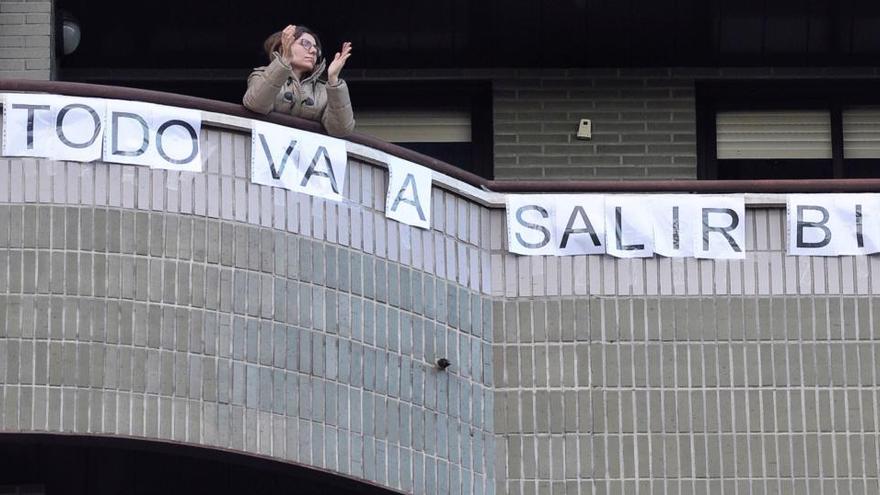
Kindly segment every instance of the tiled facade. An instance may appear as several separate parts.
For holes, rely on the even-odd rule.
[[[653,68],[522,70],[492,74],[493,89],[495,172],[497,179],[692,179],[697,177],[696,106],[695,88],[699,81],[790,80],[878,79],[880,72],[876,67],[841,68],[770,67],[720,68],[657,67]],[[590,140],[578,140],[575,135],[580,119],[592,119],[592,136]]]
[[[880,353],[880,334],[871,323],[879,308],[877,299],[864,296],[774,297],[754,296],[559,298],[505,303],[495,318],[503,318],[504,343],[495,342],[496,430],[500,437],[497,456],[506,463],[506,493],[749,493],[875,493],[878,488],[878,357]]]
[[[0,78],[14,78],[47,80],[51,78],[54,35],[52,27],[53,4],[51,0],[42,1],[36,0],[0,0]]]
[[[493,79],[494,94],[495,148],[496,177],[500,179],[537,179],[694,178],[696,168],[694,79],[667,68],[641,69],[555,70],[519,71],[516,76]],[[580,119],[591,119],[593,132],[591,140],[577,140],[575,135]]]
[[[880,331],[874,321],[880,310],[880,261],[875,257],[810,258],[785,256],[784,210],[778,207],[749,208],[746,261],[650,258],[626,260],[602,256],[522,257],[506,253],[504,210],[440,188],[433,190],[433,228],[426,232],[384,218],[386,171],[350,157],[344,203],[336,203],[249,183],[250,141],[246,133],[204,128],[205,173],[190,174],[103,163],[84,164],[30,159],[0,159],[0,424],[5,432],[60,432],[152,438],[258,454],[334,471],[409,493],[591,494],[596,493],[877,493],[880,404]],[[431,365],[437,357],[448,357],[454,366],[441,373]]]
[[[875,320],[880,314],[880,261],[875,257],[810,258],[785,256],[784,210],[778,207],[747,210],[747,260],[737,261],[652,258],[629,260],[600,257],[518,257],[493,251],[493,294],[504,297],[495,303],[495,425],[499,440],[497,476],[506,480],[500,493],[876,493],[880,468],[878,421],[880,335]]]
[[[0,384],[2,431],[79,433],[161,439],[258,454],[333,471],[409,493],[491,493],[494,488],[494,451],[491,328],[491,303],[481,287],[478,230],[449,228],[425,232],[384,219],[385,174],[379,169],[351,160],[343,204],[251,184],[247,176],[250,138],[242,133],[205,129],[206,174],[183,174],[112,164],[84,164],[21,159],[0,159]],[[436,190],[436,204],[470,206],[448,193]],[[441,373],[432,363],[446,356],[455,366]]]
[[[384,217],[386,170],[351,158],[344,203],[333,203],[249,182],[250,141],[245,133],[208,127],[203,133],[206,172],[189,174],[110,164],[0,158],[0,431],[123,436],[171,441],[267,456],[367,480],[407,493],[500,494],[880,494],[880,257],[786,257],[784,208],[750,208],[747,212],[747,258],[743,261],[652,258],[627,260],[601,256],[523,257],[507,254],[504,210],[443,189],[434,189],[432,230],[407,227]],[[493,84],[495,174],[497,179],[688,178],[696,177],[695,81],[706,79],[877,78],[877,68],[629,69],[348,71],[349,79],[489,79]],[[0,77],[51,78],[51,2],[0,0]],[[573,135],[579,118],[593,119],[593,140],[577,141]],[[440,373],[431,364],[446,356],[454,366]]]
[[[355,70],[346,76],[351,80],[416,79],[483,80],[492,82],[494,173],[496,179],[588,180],[641,179],[693,179],[697,177],[696,105],[695,87],[699,81],[879,79],[880,71],[877,67],[816,68],[806,67],[655,67],[651,68],[469,69]],[[589,141],[576,139],[580,119],[592,120],[592,137]]]

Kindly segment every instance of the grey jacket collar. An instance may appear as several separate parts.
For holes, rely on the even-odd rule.
[[[323,74],[326,67],[326,59],[322,58],[317,64],[314,70],[304,79],[299,83],[303,84],[310,83],[318,80],[321,75]]]

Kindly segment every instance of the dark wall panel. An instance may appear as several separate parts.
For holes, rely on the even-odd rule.
[[[296,486],[296,493],[389,494],[393,492],[344,478],[290,465],[217,451],[131,440],[37,435],[0,435],[0,485],[30,485],[43,486],[45,495],[114,495],[122,493],[134,495],[148,494],[183,495],[228,493],[287,494]]]
[[[409,1],[404,0],[309,2],[292,5],[278,0],[247,2],[195,0],[191,2],[154,2],[140,5],[134,14],[124,3],[107,0],[58,0],[57,7],[70,12],[82,22],[82,43],[77,52],[61,59],[61,68],[119,68],[170,69],[251,67],[262,63],[261,42],[269,34],[289,23],[309,25],[321,35],[330,55],[345,39],[355,42],[356,54],[349,63],[350,68],[578,67],[825,65],[871,65],[880,54],[880,3],[870,0],[490,0],[475,3],[461,0]]]

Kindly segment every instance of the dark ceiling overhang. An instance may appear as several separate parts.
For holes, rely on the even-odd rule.
[[[873,0],[408,0],[306,2],[221,0],[157,1],[134,4],[112,0],[57,0],[56,7],[71,12],[82,24],[82,44],[76,52],[60,60],[62,72],[82,73],[83,69],[244,69],[263,64],[262,39],[288,23],[303,23],[320,33],[327,53],[344,40],[352,40],[355,49],[350,68],[633,67],[672,66],[877,66],[880,54],[880,2]]]

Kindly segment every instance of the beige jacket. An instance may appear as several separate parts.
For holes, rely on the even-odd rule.
[[[255,68],[248,79],[248,88],[243,99],[244,106],[252,111],[264,114],[274,111],[282,112],[298,117],[320,122],[329,135],[341,137],[351,133],[355,126],[352,107],[346,83],[341,78],[335,87],[317,78],[324,72],[325,64],[323,60],[310,75],[302,81],[297,80],[288,64],[283,61],[277,52],[273,61],[267,66]]]

